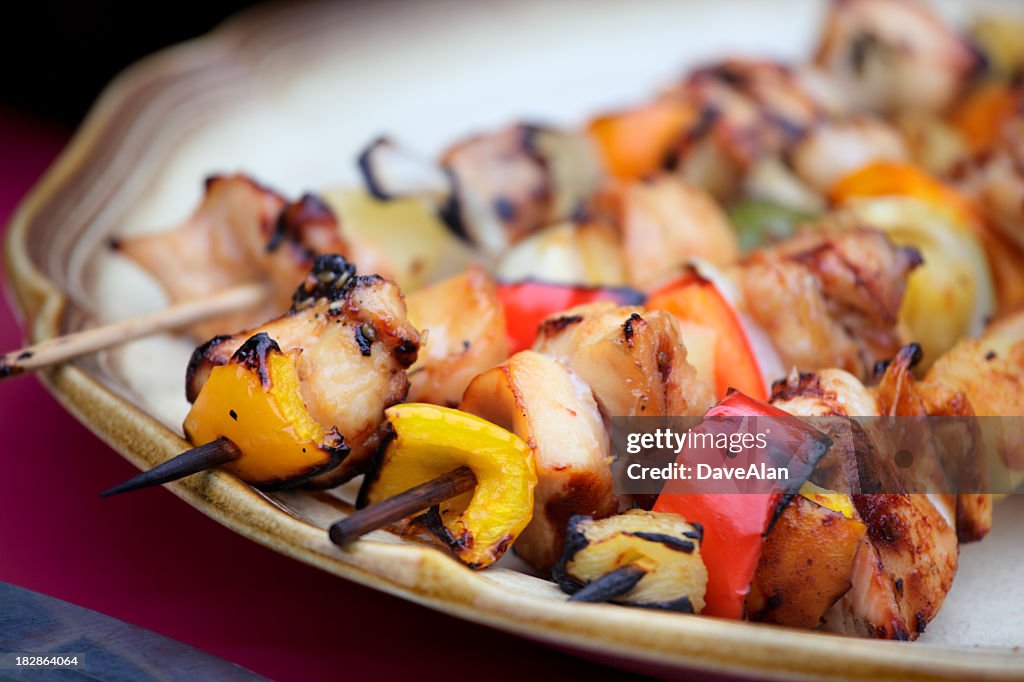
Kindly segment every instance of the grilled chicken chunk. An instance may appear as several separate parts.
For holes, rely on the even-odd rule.
[[[266,282],[272,292],[266,303],[260,307],[194,324],[189,330],[199,338],[207,338],[227,330],[248,327],[280,314],[288,308],[292,292],[304,279],[318,253],[347,253],[335,217],[319,198],[308,194],[290,205],[282,196],[243,175],[209,177],[202,203],[191,217],[172,230],[116,239],[112,246],[156,277],[172,302],[197,300],[235,285],[253,282]]]
[[[1010,244],[1017,254],[1018,267],[1024,251],[1024,83],[1018,89],[1016,106],[1018,114],[1008,121],[1004,122],[1002,132],[994,145],[960,164],[954,171],[959,186],[987,216],[991,223]]]
[[[305,281],[296,291],[289,312],[263,325],[233,335],[217,336],[195,350],[189,364],[186,385],[187,398],[193,402],[213,367],[225,364],[238,347],[257,333],[266,332],[284,352],[301,351],[296,361],[303,397],[310,415],[319,423],[337,428],[351,452],[339,467],[310,481],[313,487],[331,487],[366,471],[383,437],[384,409],[405,399],[409,385],[405,371],[416,361],[419,333],[407,319],[405,304],[397,286],[377,276],[356,276],[354,267],[338,255],[320,256]]]
[[[524,351],[514,355],[504,363],[476,377],[467,388],[460,409],[477,415],[519,435],[533,449],[539,482],[535,490],[533,519],[514,545],[515,552],[537,569],[545,572],[551,569],[561,552],[569,518],[578,514],[601,518],[616,512],[617,504],[612,489],[609,439],[590,388],[570,370],[556,360],[532,351]]]
[[[852,587],[838,605],[843,617],[842,627],[848,633],[880,638],[904,640],[915,639],[938,612],[952,584],[958,561],[958,549],[956,533],[947,517],[948,510],[929,496],[916,494],[890,495],[854,495],[853,499],[859,515],[867,526],[867,536],[858,553],[851,577]]]
[[[731,198],[739,188],[743,175],[760,159],[777,156],[802,135],[806,128],[830,111],[832,102],[836,99],[823,82],[807,72],[769,61],[733,59],[695,70],[680,86],[663,95],[667,99],[680,99],[695,106],[702,114],[697,124],[688,131],[669,160],[670,165],[684,178],[721,199]]]
[[[822,39],[815,56],[815,63],[833,77],[837,87],[846,93],[851,105],[860,110],[886,114],[921,111],[941,111],[948,107],[970,79],[982,67],[982,59],[970,45],[942,22],[924,3],[917,0],[832,0],[825,24]]]
[[[920,454],[911,465],[889,464],[886,456],[858,458],[850,439],[833,439],[841,451],[827,455],[822,462],[847,482],[858,517],[868,529],[854,560],[850,578],[851,587],[828,618],[831,626],[850,633],[893,639],[915,639],[940,609],[957,570],[958,542],[980,540],[991,525],[991,496],[977,493],[951,494],[868,494],[858,487],[862,481],[876,481],[885,476],[899,476],[896,465],[926,484],[943,473],[942,448],[924,436],[915,445]],[[886,367],[876,389],[865,388],[854,376],[835,370],[792,377],[775,385],[773,404],[794,414],[810,416],[923,416],[927,415],[968,416],[973,414],[968,394],[960,389],[954,375],[947,386],[942,383],[943,357],[921,383],[910,373],[921,352],[914,345],[904,347]],[[884,450],[893,427],[881,424],[861,441]],[[958,477],[984,474],[965,470],[975,461],[969,458],[954,463]],[[956,360],[956,353],[977,353],[978,341],[970,341],[947,355]],[[857,462],[852,472],[828,458]],[[961,434],[934,433],[932,439],[944,439]],[[1002,344],[1015,334],[1004,327]]]
[[[881,120],[870,116],[860,116],[847,118],[823,120],[814,124],[788,151],[787,158],[798,177],[817,193],[826,195],[836,182],[848,174],[873,162],[884,161],[901,161],[909,159],[909,151],[898,130]]]
[[[545,320],[539,328],[534,350],[554,357],[568,365],[592,390],[605,420],[615,416],[677,416],[702,414],[714,403],[710,388],[698,379],[695,370],[686,360],[687,353],[676,319],[670,314],[660,311],[647,311],[639,307],[620,307],[610,302],[600,302],[575,307]]]
[[[868,377],[877,360],[891,357],[899,347],[898,316],[910,271],[922,261],[914,248],[896,246],[881,232],[865,228],[806,231],[776,246],[753,252],[728,273],[742,293],[742,306],[768,334],[781,355],[784,365],[806,371],[827,367],[843,369],[861,378]]]
[[[408,398],[409,402],[428,402],[449,407],[457,405],[470,381],[478,374],[498,364],[508,357],[508,344],[504,311],[494,282],[481,268],[473,267],[464,273],[415,292],[407,297],[408,318],[424,337],[417,360],[410,371],[411,385]]]
[[[964,339],[935,362],[921,383],[922,390],[942,396],[959,393],[966,397],[977,416],[1024,416],[1024,311],[995,322],[977,339]],[[1013,470],[1024,471],[1024,430],[1018,420],[1000,420],[1000,442],[996,444],[1005,464]]]
[[[740,257],[736,234],[723,211],[706,192],[676,176],[662,175],[646,179],[619,183],[606,189],[596,203],[595,210],[599,217],[616,228],[621,237],[621,250],[629,283],[636,288],[647,289],[663,281],[688,259],[698,258],[717,265],[733,264]]]

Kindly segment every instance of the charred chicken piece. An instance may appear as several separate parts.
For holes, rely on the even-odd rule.
[[[920,383],[920,390],[931,396],[931,402],[947,401],[959,393],[969,400],[973,413],[979,416],[1024,416],[1024,312],[1019,312],[994,323],[978,339],[964,339],[936,361]],[[1015,471],[1024,471],[1024,429],[1019,424],[1019,420],[1002,420],[1000,440],[997,446],[1006,465]]]
[[[957,568],[958,552],[956,533],[943,510],[929,496],[917,494],[891,495],[854,495],[853,500],[859,515],[867,525],[867,533],[854,561],[850,590],[836,606],[843,619],[836,625],[847,633],[878,638],[904,640],[916,639],[938,612],[951,586]]]
[[[986,215],[1003,236],[1012,243],[1018,253],[1024,250],[1024,84],[1018,90],[1015,106],[1018,112],[1013,118],[1002,125],[1002,132],[993,146],[980,152],[957,167],[954,172],[960,187]]]
[[[259,327],[232,335],[215,337],[194,351],[187,372],[186,391],[188,399],[194,402],[216,366],[224,365],[244,342],[261,331],[271,336],[285,353],[300,352],[295,360],[305,405],[316,422],[335,426],[352,451],[340,467],[309,481],[313,487],[331,487],[364,472],[383,438],[384,409],[405,399],[409,385],[405,371],[415,362],[420,341],[418,332],[408,320],[402,295],[395,284],[376,276],[356,276],[354,266],[338,255],[321,255],[304,281],[295,292],[289,312]]]
[[[708,193],[676,176],[659,175],[639,180],[619,182],[605,189],[595,202],[594,209],[596,219],[615,227],[621,238],[621,251],[629,283],[636,288],[649,289],[677,270],[687,259],[698,258],[716,265],[733,264],[740,257],[737,237],[725,214]]]
[[[235,285],[254,282],[266,282],[271,292],[266,304],[261,307],[193,325],[189,331],[200,338],[208,338],[227,329],[245,328],[279,314],[288,308],[291,293],[303,280],[318,253],[346,253],[346,245],[340,235],[338,224],[330,209],[315,195],[308,194],[293,203],[244,175],[213,176],[207,180],[204,198],[195,213],[176,228],[163,232],[120,238],[112,241],[113,247],[156,277],[172,302],[197,300]]]
[[[858,109],[887,115],[914,111],[937,112],[947,108],[982,65],[982,58],[967,42],[948,27],[922,2],[915,0],[832,0],[824,27],[822,39],[815,56],[815,63],[832,76],[837,86],[848,95],[851,104]]]
[[[377,140],[360,157],[364,178],[372,193],[382,199],[405,196],[427,196],[443,202],[440,208],[442,216],[453,230],[488,254],[493,256],[540,228],[569,218],[588,201],[602,179],[601,165],[595,149],[585,136],[528,124],[518,124],[500,131],[474,136],[451,147],[442,156],[438,165],[416,160],[399,150],[387,140]]]
[[[902,161],[908,159],[909,152],[899,130],[880,119],[870,116],[862,115],[821,121],[808,128],[806,133],[787,150],[786,158],[796,175],[817,194],[826,194],[839,179],[873,162],[886,161]]]
[[[802,135],[809,126],[830,112],[835,97],[822,82],[811,74],[776,62],[734,59],[702,68],[690,74],[684,83],[664,96],[665,100],[683,100],[702,112],[696,124],[688,130],[669,160],[669,165],[685,179],[710,192],[718,199],[732,198],[740,187],[739,180],[761,159],[778,156]]]
[[[703,530],[675,514],[651,512],[636,509],[598,521],[586,516],[574,516],[569,521],[563,552],[552,573],[558,585],[576,601],[612,601],[620,604],[688,613],[700,613],[704,606],[707,572],[699,552]]]
[[[509,356],[505,317],[495,282],[480,268],[474,267],[464,273],[415,292],[407,297],[408,319],[425,337],[416,361],[409,373],[411,384],[408,400],[415,402],[428,402],[449,407],[457,405],[470,381],[477,375],[502,362]]]
[[[754,252],[729,272],[742,293],[743,307],[768,334],[781,356],[784,365],[806,371],[826,367],[843,369],[861,378],[867,378],[878,360],[891,357],[899,347],[898,320],[908,275],[921,261],[918,252],[911,247],[897,247],[881,232],[864,227],[846,230],[808,230],[778,245]]]
[[[703,414],[713,402],[710,388],[698,379],[694,368],[686,361],[687,353],[676,318],[662,311],[646,311],[640,307],[620,307],[610,302],[598,302],[572,308],[547,319],[540,325],[534,349],[564,362],[591,388],[606,421],[615,416],[674,416]]]
[[[514,355],[504,363],[476,377],[466,389],[460,409],[479,416],[519,436],[533,451],[539,481],[535,493],[533,518],[514,546],[516,553],[539,570],[546,571],[553,566],[561,551],[567,522],[572,515],[583,514],[599,518],[615,513],[617,505],[612,489],[609,439],[590,388],[577,375],[555,360],[532,351],[524,351]]]

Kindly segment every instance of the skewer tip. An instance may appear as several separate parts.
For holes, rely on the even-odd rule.
[[[211,469],[239,458],[242,454],[236,445],[226,438],[219,438],[211,442],[184,452],[161,464],[130,479],[101,492],[100,497],[105,498],[143,488],[150,487],[178,480],[192,474]]]

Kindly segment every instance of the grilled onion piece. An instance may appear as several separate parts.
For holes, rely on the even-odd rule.
[[[581,595],[584,588],[616,571],[631,569],[636,580],[632,585],[623,584],[611,589],[619,594],[589,595],[585,601],[608,601],[635,606],[689,613],[700,613],[704,606],[707,572],[700,555],[702,529],[674,514],[651,512],[635,509],[622,514],[599,520],[584,516],[575,516],[569,522],[562,554],[553,571],[553,576],[563,591],[573,595]]]

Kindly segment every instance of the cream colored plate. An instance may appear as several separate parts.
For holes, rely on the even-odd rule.
[[[160,53],[134,67],[109,87],[72,144],[20,208],[9,233],[6,252],[14,292],[29,321],[32,341],[161,306],[163,294],[142,273],[106,254],[102,243],[111,234],[167,227],[188,214],[199,198],[202,178],[211,173],[244,170],[288,193],[355,182],[354,154],[368,140],[383,131],[430,155],[458,136],[522,117],[573,126],[593,112],[643,98],[697,61],[738,53],[796,58],[809,51],[822,5],[812,2],[560,2],[452,2],[351,4],[253,13],[230,23],[210,36]],[[352,491],[265,497],[226,475],[209,474],[172,485],[173,492],[219,522],[284,554],[345,577],[454,615],[637,669],[673,677],[695,669],[761,677],[875,680],[1024,678],[1024,585],[1017,569],[1024,560],[1024,497],[1000,504],[992,537],[962,551],[960,574],[943,610],[919,643],[874,642],[765,626],[607,606],[570,605],[551,583],[522,572],[515,561],[475,574],[437,551],[379,533],[343,552],[329,543],[323,528],[345,510]],[[182,377],[190,343],[162,336],[46,373],[43,379],[66,408],[140,468],[152,466],[187,447],[178,430],[185,411]],[[949,3],[948,14],[962,14],[963,7]]]

